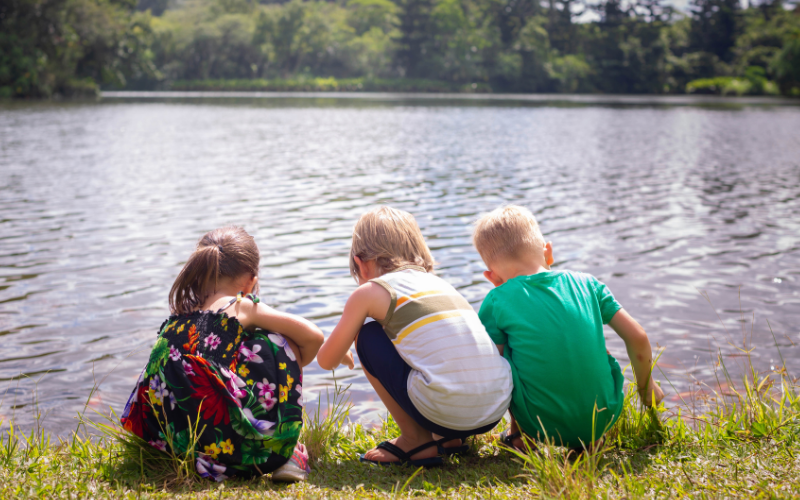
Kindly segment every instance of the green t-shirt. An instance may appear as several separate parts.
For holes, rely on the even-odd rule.
[[[491,338],[497,345],[505,345],[504,356],[511,364],[514,387],[512,395],[511,410],[520,427],[532,437],[542,439],[546,436],[560,445],[576,447],[601,437],[619,417],[623,402],[623,377],[616,359],[607,354],[603,329],[621,307],[606,286],[591,275],[566,271],[549,271],[527,276],[516,277],[489,292],[480,309],[479,316]]]

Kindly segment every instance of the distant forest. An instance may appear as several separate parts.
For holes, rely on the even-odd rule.
[[[607,1],[557,0],[292,0],[287,2],[263,0],[1,0],[0,5],[0,98],[92,95],[99,89],[349,89],[661,94],[694,92],[732,95],[773,94],[800,96],[800,6],[775,0],[742,8],[738,0],[692,0],[686,12],[678,12],[660,0]]]

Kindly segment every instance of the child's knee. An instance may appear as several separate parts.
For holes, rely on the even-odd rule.
[[[382,326],[378,322],[374,321],[362,326],[356,338],[356,350],[360,359],[363,352],[366,357],[370,347],[374,342],[380,339],[372,336],[376,335],[381,335],[386,336]]]

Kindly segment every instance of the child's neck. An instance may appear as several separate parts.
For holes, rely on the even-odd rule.
[[[250,278],[245,276],[238,279],[234,279],[224,278],[219,280],[215,289],[205,300],[201,309],[205,310],[212,309],[211,305],[225,297],[235,297],[240,291],[244,294],[250,293],[254,287],[254,283]]]
[[[500,264],[496,272],[506,281],[521,276],[527,276],[550,271],[550,266],[542,259],[532,257],[525,259],[517,259],[506,261]]]

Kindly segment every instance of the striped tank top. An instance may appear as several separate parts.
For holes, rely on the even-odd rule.
[[[391,294],[391,302],[385,318],[380,323],[402,357],[412,368],[407,387],[410,399],[421,414],[433,422],[453,430],[469,430],[490,424],[500,419],[510,404],[512,388],[512,377],[509,363],[499,353],[471,305],[447,282],[417,266],[404,266],[371,281],[386,289]]]

